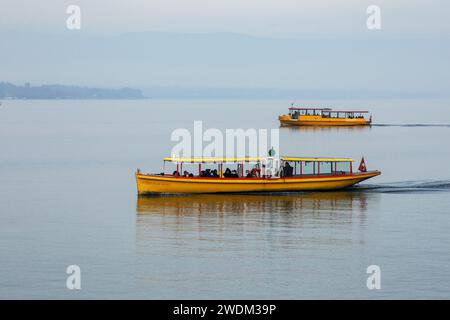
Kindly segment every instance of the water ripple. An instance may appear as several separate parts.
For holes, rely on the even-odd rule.
[[[372,126],[385,127],[450,127],[450,124],[423,124],[417,123],[415,124],[372,124]]]
[[[401,193],[424,192],[435,192],[450,191],[450,180],[423,180],[419,181],[406,181],[396,182],[381,184],[372,184],[360,185],[356,186],[352,189],[360,191],[370,192],[385,193]]]

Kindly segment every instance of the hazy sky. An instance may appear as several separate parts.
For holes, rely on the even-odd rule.
[[[450,0],[309,0],[27,0],[0,0],[0,37],[2,45],[0,52],[0,80],[21,83],[29,81],[34,84],[57,83],[102,86],[127,86],[138,87],[159,86],[188,86],[259,87],[322,90],[427,92],[449,93],[450,84]],[[366,26],[367,15],[366,10],[369,5],[378,5],[381,9],[381,30],[368,30]],[[67,7],[74,4],[81,7],[81,30],[66,29]]]
[[[450,35],[450,1],[446,0],[307,0],[125,0],[1,0],[1,28],[55,32],[65,31],[66,9],[69,4],[80,5],[82,12],[82,33],[118,34],[133,31],[207,32],[233,32],[264,36],[288,37],[325,35],[364,36],[368,31],[365,24],[367,16],[366,9],[371,4],[378,5],[382,11],[382,28],[386,35]]]

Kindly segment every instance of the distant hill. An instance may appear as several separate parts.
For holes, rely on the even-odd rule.
[[[334,98],[347,97],[375,98],[390,96],[409,98],[413,96],[449,96],[450,71],[450,38],[421,36],[407,37],[396,36],[385,30],[378,32],[367,31],[358,38],[339,38],[332,36],[325,38],[300,38],[296,39],[260,37],[229,33],[177,33],[155,32],[127,33],[119,35],[93,35],[81,32],[65,31],[57,34],[17,31],[2,31],[0,27],[0,37],[2,45],[0,52],[0,80],[21,83],[28,81],[34,83],[69,83],[81,86],[131,87],[141,89],[144,95],[154,98],[236,98],[249,97],[253,98],[280,97],[291,99],[330,97]],[[364,16],[361,24],[364,28]]]
[[[145,99],[145,98],[141,91],[137,89],[128,88],[114,89],[95,88],[63,85],[51,85],[31,86],[28,82],[22,86],[16,85],[6,82],[0,82],[0,99]]]

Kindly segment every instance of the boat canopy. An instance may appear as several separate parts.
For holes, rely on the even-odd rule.
[[[298,107],[290,107],[289,110],[308,111],[319,111],[337,113],[369,113],[369,111],[365,111],[349,110],[334,110],[330,108],[316,108]]]
[[[313,110],[326,111],[330,111],[333,109],[329,108],[316,108],[300,107],[290,107],[289,110]]]
[[[282,157],[281,160],[286,161],[301,162],[299,161],[310,162],[354,162],[354,160],[350,158],[323,158],[305,157]]]
[[[189,163],[224,163],[247,162],[259,162],[263,160],[265,158],[259,157],[235,157],[237,158],[229,157],[179,157],[181,158],[175,157],[168,157],[163,159],[166,162]]]
[[[260,157],[235,157],[237,158],[229,157],[180,157],[168,157],[163,159],[165,162],[188,163],[233,163],[240,162],[238,163],[247,162],[260,162],[268,158]],[[281,161],[289,161],[298,162],[302,161],[307,162],[354,162],[354,160],[350,158],[328,158],[306,157],[281,157]]]
[[[329,111],[333,113],[369,113],[369,111],[363,111],[347,110],[323,110],[325,111]]]

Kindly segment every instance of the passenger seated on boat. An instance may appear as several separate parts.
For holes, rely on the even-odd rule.
[[[230,169],[228,168],[227,167],[223,175],[225,177],[231,177],[231,173],[232,174]]]
[[[189,177],[193,177],[195,176],[191,173],[189,173]]]
[[[236,178],[240,177],[239,176],[236,170],[233,170],[231,174],[231,177]]]
[[[252,173],[248,170],[246,170],[246,177],[249,178],[253,178],[253,177]]]
[[[205,172],[205,177],[211,177],[211,169],[206,169]]]
[[[185,177],[189,177],[189,172],[185,170],[183,173],[184,178]]]
[[[282,173],[284,177],[289,177],[293,176],[293,168],[290,164],[289,162],[286,162],[283,168]]]
[[[218,169],[214,169],[211,174],[212,177],[219,177],[217,170]]]
[[[176,169],[173,173],[173,176],[179,177],[180,175],[178,171]]]
[[[201,170],[200,175],[200,177],[204,177],[205,175],[205,171],[203,170]]]
[[[252,177],[259,177],[260,175],[260,169],[255,166],[251,171]]]
[[[280,169],[282,169],[281,172],[281,176],[284,177],[288,176],[288,167],[289,165],[287,161],[282,168]]]

